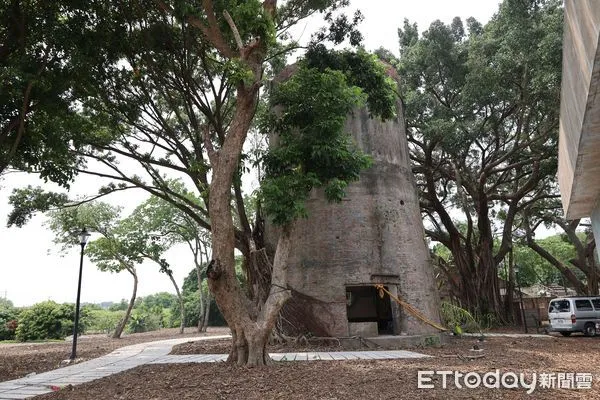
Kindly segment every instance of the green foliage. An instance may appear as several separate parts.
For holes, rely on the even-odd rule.
[[[14,307],[11,301],[0,297],[0,340],[12,340],[15,338],[15,334],[18,324],[19,310]]]
[[[84,116],[77,112],[75,104],[81,97],[81,93],[89,80],[89,69],[80,57],[80,39],[83,33],[92,26],[89,2],[70,1],[66,2],[42,1],[37,2],[1,1],[0,6],[0,36],[2,43],[0,54],[0,161],[0,174],[8,167],[30,172],[37,171],[44,180],[50,180],[67,187],[75,174],[76,169],[82,165],[82,159],[71,149],[79,148],[92,127]]]
[[[49,218],[48,227],[54,232],[56,236],[54,240],[56,244],[62,245],[63,249],[71,248],[79,245],[79,240],[77,234],[84,227],[93,232],[98,232],[105,236],[111,232],[115,227],[120,216],[121,208],[102,202],[92,202],[79,205],[75,207],[69,207],[51,211],[48,214]],[[90,255],[94,253],[90,248],[91,241],[86,248],[86,252]]]
[[[61,245],[64,250],[79,244],[77,234],[84,226],[90,231],[102,235],[96,239],[90,241],[86,247],[86,254],[96,265],[100,271],[119,272],[126,270],[134,271],[135,265],[142,262],[144,254],[149,251],[149,237],[148,232],[143,232],[131,218],[120,219],[121,208],[102,202],[91,202],[50,212],[48,226],[56,235],[54,242]]]
[[[513,250],[514,254],[514,262],[520,266],[519,279],[519,284],[523,287],[539,284],[547,285],[552,284],[557,284],[562,285],[564,282],[561,272],[555,267],[526,245],[519,244],[514,246]],[[537,244],[546,250],[565,265],[570,266],[572,271],[582,280],[585,280],[585,276],[581,271],[570,264],[570,260],[578,258],[575,248],[566,238],[561,235],[554,235],[543,239],[536,240]]]
[[[63,206],[68,202],[68,198],[66,194],[50,192],[46,192],[40,187],[33,187],[30,185],[25,188],[14,189],[9,198],[9,204],[13,207],[8,217],[7,224],[8,227],[14,226],[21,227],[25,225],[32,217],[36,212],[45,212],[53,208]]]
[[[75,314],[75,307],[71,304],[61,304],[51,301],[44,301],[22,311],[19,317],[18,324],[16,331],[16,340],[23,341],[53,339],[63,339],[67,336],[72,334]],[[82,308],[80,312],[80,323],[78,328],[78,332],[83,333],[87,324],[88,314],[86,309]]]
[[[197,270],[193,268],[184,280],[182,288],[184,299],[185,321],[186,326],[197,326],[198,322],[200,306],[200,298],[198,290]],[[225,320],[214,299],[212,297],[209,304],[210,312],[208,326],[223,326],[227,325]],[[242,257],[236,257],[236,276],[243,289],[244,286],[244,273],[242,269]],[[204,300],[208,298],[209,294],[208,285],[204,279],[202,288]],[[179,310],[178,307],[174,313],[178,315]]]
[[[178,300],[176,295],[166,292],[161,292],[153,294],[141,298],[137,306],[142,308],[153,309],[157,307],[162,309],[165,308],[170,308],[178,305]]]
[[[89,315],[86,326],[86,331],[93,332],[100,332],[108,334],[114,332],[118,324],[124,316],[124,310],[117,310],[113,311],[100,309],[89,309]]]
[[[445,325],[449,327],[455,334],[460,335],[465,332],[481,332],[481,328],[479,324],[471,314],[469,311],[451,303],[446,301],[442,301],[440,308],[441,317]]]
[[[344,74],[349,85],[359,87],[366,96],[366,104],[371,116],[376,116],[384,120],[392,118],[396,115],[396,88],[397,84],[387,75],[385,67],[376,55],[368,53],[361,49],[357,51],[334,51],[326,49],[323,45],[311,46],[304,57],[307,68],[315,68],[322,72],[329,70],[339,71]]]
[[[184,308],[185,322],[185,326],[197,326],[199,321],[200,313],[200,295],[198,290],[190,292],[184,294]],[[179,311],[178,306],[175,314],[179,316]]]
[[[127,333],[139,333],[158,330],[162,325],[162,309],[157,309],[139,308],[132,311],[127,327]]]
[[[563,10],[559,0],[504,0],[497,14],[483,27],[473,19],[467,20],[467,30],[458,17],[449,25],[435,20],[421,36],[416,26],[406,21],[399,31],[400,57],[396,65],[401,79],[401,93],[405,106],[406,125],[414,171],[428,236],[450,249],[462,292],[462,303],[471,310],[502,312],[496,278],[500,265],[512,247],[512,235],[522,211],[535,199],[551,198],[557,194],[556,175],[560,102],[560,87],[563,22]],[[493,247],[499,231],[501,243]]]
[[[280,140],[265,157],[266,176],[261,185],[261,196],[265,211],[275,224],[284,225],[297,218],[306,216],[305,202],[312,188],[324,187],[326,196],[329,201],[340,201],[345,194],[344,190],[349,182],[358,180],[360,171],[370,166],[371,160],[358,149],[350,136],[343,131],[343,126],[349,112],[364,103],[364,97],[359,88],[347,84],[345,75],[338,71],[327,70],[322,72],[314,68],[300,67],[290,79],[275,88],[272,95],[273,104],[282,107],[279,115],[274,111],[265,120],[264,132],[277,132]]]
[[[128,307],[128,301],[125,299],[120,299],[122,300],[118,303],[115,303],[111,305],[110,304],[109,311],[126,311]]]

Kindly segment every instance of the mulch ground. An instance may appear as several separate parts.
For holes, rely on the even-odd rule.
[[[573,337],[567,338],[560,337],[544,338],[487,338],[483,343],[474,338],[452,338],[442,347],[414,349],[436,357],[427,359],[351,361],[280,362],[267,367],[252,369],[225,364],[177,364],[144,366],[99,380],[35,398],[41,400],[83,400],[110,399],[127,400],[246,399],[250,400],[279,399],[440,399],[448,400],[461,399],[600,399],[600,338]],[[532,395],[527,395],[525,389],[457,388],[451,379],[443,390],[441,377],[434,378],[435,389],[418,389],[417,384],[417,371],[443,370],[486,373],[497,369],[501,372],[525,373],[529,383],[532,373],[592,373],[594,381],[591,390],[560,389],[554,390],[537,388]],[[228,351],[228,342],[218,341],[199,344],[184,344],[175,351],[185,355],[190,351],[206,353],[223,353]],[[470,351],[476,345],[483,351]],[[484,356],[472,359],[467,357]]]
[[[68,359],[71,353],[72,341],[65,342],[0,344],[0,382],[20,378],[34,372],[39,373],[58,368],[61,361]],[[92,335],[79,338],[77,344],[77,357],[86,360],[99,357],[125,346],[144,342],[174,338],[200,336],[200,334],[192,328],[187,328],[182,336],[177,329],[164,329],[157,331],[137,334],[125,335],[120,339],[113,339],[105,335]],[[230,330],[226,328],[209,328],[209,335],[229,334]]]

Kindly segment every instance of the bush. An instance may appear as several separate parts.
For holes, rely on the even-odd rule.
[[[442,301],[440,309],[442,319],[445,325],[451,329],[453,333],[460,335],[464,332],[477,332],[481,333],[481,327],[479,322],[465,309],[446,301]]]
[[[15,338],[15,334],[18,324],[17,320],[18,320],[19,311],[15,308],[10,306],[0,308],[0,340],[12,340]]]
[[[75,308],[73,304],[58,304],[53,301],[44,301],[24,310],[19,317],[18,324],[15,334],[17,340],[22,341],[36,340],[57,339],[63,339],[67,336],[72,334],[74,321]],[[85,329],[85,325],[89,317],[86,309],[82,307],[80,315],[80,321],[78,329],[78,333],[83,333]]]
[[[89,318],[86,327],[86,331],[108,333],[114,332],[118,324],[124,316],[125,312],[123,311],[95,310],[89,310]]]
[[[161,327],[162,311],[161,309],[159,314],[150,309],[140,308],[133,310],[128,323],[127,328],[127,333],[139,333],[157,330]]]
[[[186,294],[184,298],[185,325],[186,327],[197,326],[199,320],[200,302],[199,291],[194,291],[196,292]],[[227,324],[214,299],[211,299],[210,305],[210,312],[208,326],[226,326]],[[173,312],[177,317],[180,315],[177,307]],[[208,296],[208,290],[205,290],[204,297]]]

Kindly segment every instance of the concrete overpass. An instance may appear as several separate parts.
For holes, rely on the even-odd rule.
[[[591,217],[598,250],[600,253],[600,49],[599,45],[600,29],[600,0],[564,0],[565,9],[560,120],[559,147],[559,168],[558,175],[563,207],[567,219]]]

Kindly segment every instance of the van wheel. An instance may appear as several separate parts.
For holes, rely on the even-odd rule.
[[[572,332],[560,332],[561,335],[566,337],[570,336]]]
[[[593,323],[587,323],[584,327],[584,335],[590,337],[592,337],[596,335],[596,331],[595,324]]]

